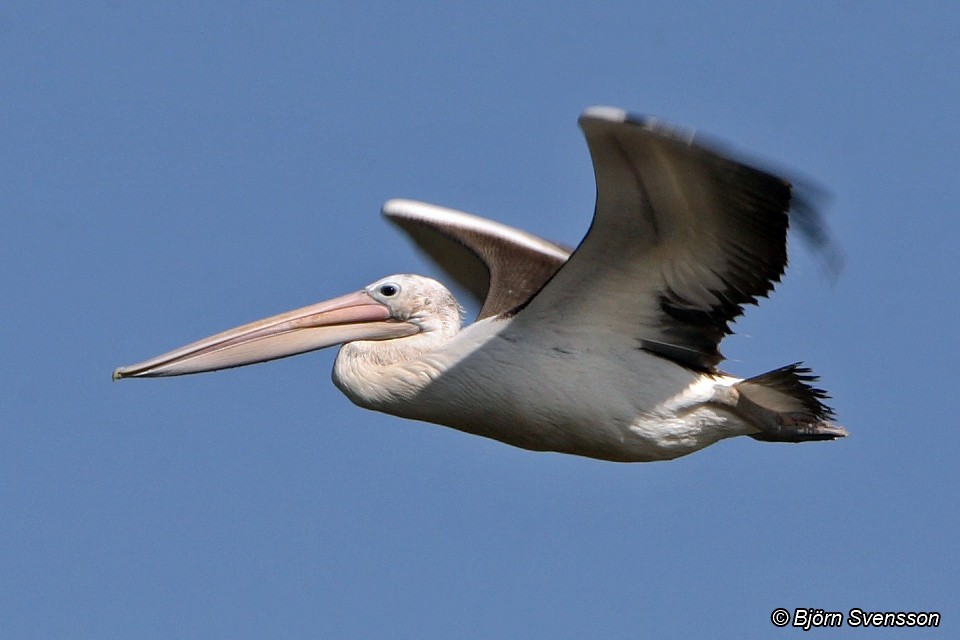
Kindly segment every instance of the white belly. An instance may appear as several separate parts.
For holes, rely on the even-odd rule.
[[[639,349],[632,341],[611,336],[541,335],[513,336],[506,321],[487,321],[470,326],[443,349],[384,368],[372,376],[367,368],[351,367],[339,357],[333,380],[358,405],[400,416],[437,423],[532,450],[550,450],[616,461],[646,461],[672,459],[695,451],[724,438],[756,431],[723,406],[724,391],[739,379],[728,377],[714,378],[685,368]]]

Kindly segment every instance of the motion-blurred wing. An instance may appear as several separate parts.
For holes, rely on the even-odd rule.
[[[420,202],[407,200],[390,200],[383,207],[384,216],[405,231],[427,255],[475,297],[482,305],[477,320],[508,311],[526,303],[563,264],[570,254],[570,250],[520,230],[466,213]]]
[[[613,108],[597,107],[586,110],[579,119],[591,153],[597,184],[596,210],[591,230],[567,262],[518,316],[526,330],[536,330],[538,323],[554,322],[636,337],[640,347],[691,367],[710,370],[723,359],[718,348],[731,320],[742,313],[742,306],[768,294],[785,270],[791,185],[783,179],[737,161],[694,140],[692,136],[650,118],[632,116]]]

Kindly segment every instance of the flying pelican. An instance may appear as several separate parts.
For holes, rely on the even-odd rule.
[[[461,330],[461,308],[446,287],[431,278],[404,274],[388,276],[350,294],[235,328],[114,372],[113,378],[171,376],[236,367],[342,344],[333,371],[333,382],[356,405],[406,418],[431,422],[531,450],[554,451],[613,461],[653,461],[679,458],[728,437],[746,435],[761,441],[795,442],[833,439],[847,435],[823,401],[828,395],[810,384],[818,379],[798,362],[745,380],[719,371],[719,344],[745,305],[769,294],[786,267],[791,185],[778,177],[733,160],[675,127],[608,107],[592,107],[578,118],[591,154],[598,186],[593,226],[575,251],[511,227],[458,211],[407,200],[390,200],[382,212],[483,305],[475,322]]]

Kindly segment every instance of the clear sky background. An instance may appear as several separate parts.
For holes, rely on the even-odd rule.
[[[513,0],[466,7],[451,3],[5,3],[0,10],[0,438],[0,638],[483,638],[796,637],[803,632],[771,626],[773,608],[941,611],[941,638],[960,630],[958,530],[958,255],[960,184],[960,9],[947,3],[535,3]],[[472,211],[571,245],[588,229],[594,196],[592,168],[575,118],[591,104],[610,104],[698,128],[812,180],[829,191],[828,222],[847,263],[834,280],[799,242],[791,246],[791,268],[774,297],[748,312],[724,347],[727,370],[746,377],[802,358],[820,374],[851,437],[842,442],[787,445],[734,439],[674,462],[625,465],[540,453],[355,408],[329,382],[334,350],[229,372],[163,380],[110,382],[111,370],[237,324],[351,291],[390,272],[437,274],[378,213],[385,199],[409,197]],[[853,636],[842,629],[818,631],[817,638]],[[883,637],[922,637],[901,629]]]

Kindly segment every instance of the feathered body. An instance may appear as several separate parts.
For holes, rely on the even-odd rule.
[[[398,300],[397,305],[421,310],[434,329],[392,341],[354,341],[341,347],[333,371],[333,383],[358,406],[406,418],[440,424],[528,449],[563,452],[616,461],[649,461],[670,459],[685,455],[727,437],[760,432],[735,414],[736,393],[732,386],[742,379],[720,374],[699,373],[635,347],[635,341],[624,336],[567,332],[555,325],[536,340],[512,326],[515,317],[483,319],[460,331],[459,314],[450,294],[439,282],[412,275],[395,275],[385,280],[400,284],[408,299]],[[458,410],[449,411],[453,400]]]

